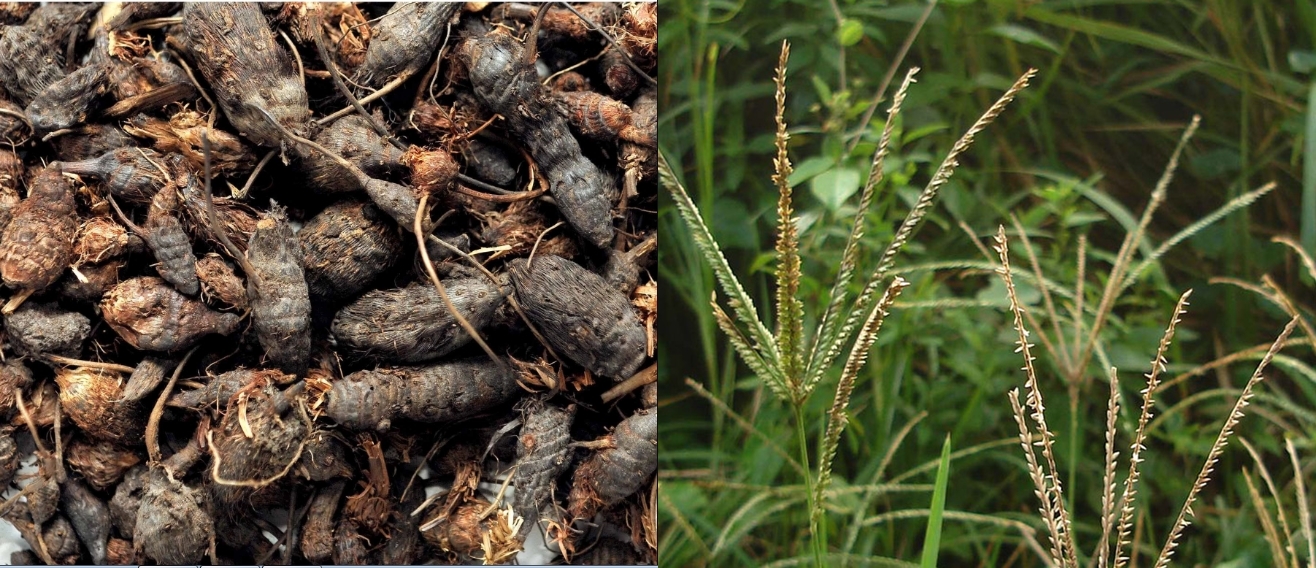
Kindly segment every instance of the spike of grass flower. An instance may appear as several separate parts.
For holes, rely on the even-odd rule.
[[[1053,459],[1052,442],[1054,435],[1046,425],[1042,395],[1033,363],[1024,314],[1014,286],[1007,239],[1002,225],[995,238],[1001,265],[998,272],[1004,281],[1018,337],[1016,352],[1023,354],[1027,410],[1020,404],[1018,388],[1009,393],[1029,474],[1033,482],[1043,522],[1050,534],[1050,563],[1063,567],[1077,567],[1079,562],[1070,518],[1066,509],[1060,478]],[[1188,303],[1190,289],[1180,297],[1146,375],[1147,383],[1142,392],[1142,406],[1132,442],[1127,474],[1118,504],[1114,502],[1116,465],[1119,455],[1114,451],[1118,393],[1118,378],[1113,368],[1110,375],[1111,397],[1108,406],[1105,471],[1102,490],[1101,538],[1096,553],[1096,565],[1103,568],[1111,563],[1118,568],[1130,562],[1126,549],[1131,545],[1132,524],[1136,511],[1136,494],[1147,431],[1161,374],[1167,369],[1165,356]],[[1206,484],[1253,395],[1254,388],[1263,378],[1264,371],[1299,323],[1296,315],[1285,327],[1262,358],[1227,417],[1201,468],[1154,564],[1156,568],[1169,566],[1183,532],[1190,524],[1194,514],[1193,505]],[[1108,548],[1113,524],[1115,539],[1113,552]],[[1041,447],[1044,461],[1037,460],[1035,447]]]
[[[815,563],[823,566],[827,545],[823,514],[833,459],[846,424],[846,411],[856,380],[874,344],[883,320],[908,282],[897,276],[887,280],[899,252],[915,233],[941,190],[958,167],[958,158],[971,147],[975,136],[993,122],[1036,74],[1035,68],[1025,73],[956,142],[918,198],[858,295],[850,293],[850,284],[855,275],[866,218],[883,175],[883,167],[900,108],[918,69],[911,69],[895,94],[860,200],[829,301],[807,352],[803,330],[804,308],[800,295],[801,265],[798,234],[789,179],[792,170],[787,145],[789,138],[784,118],[786,67],[790,45],[784,41],[775,75],[776,127],[773,181],[778,190],[776,333],[771,333],[758,316],[754,304],[734,274],[698,210],[661,153],[659,157],[660,183],[672,194],[677,211],[692,232],[694,243],[711,267],[724,294],[730,314],[712,297],[710,311],[740,357],[778,399],[792,407],[808,497],[811,547]],[[822,446],[817,453],[817,470],[811,473],[804,407],[814,388],[836,361],[845,345],[851,346],[827,417]]]

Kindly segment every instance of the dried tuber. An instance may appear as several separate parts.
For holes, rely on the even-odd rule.
[[[341,309],[334,318],[331,330],[344,354],[353,358],[384,362],[396,361],[410,363],[420,362],[441,357],[467,344],[472,339],[461,327],[433,286],[418,283],[402,289],[370,291]],[[496,310],[502,302],[503,291],[483,277],[450,280],[444,284],[449,298],[458,311],[477,331],[490,323]]]
[[[247,298],[251,308],[255,333],[270,362],[284,370],[296,374],[305,372],[310,354],[310,316],[311,308],[308,288],[304,273],[301,246],[281,209],[276,205],[257,225],[247,247]]]
[[[121,376],[116,372],[99,368],[83,367],[61,369],[56,375],[56,381],[60,388],[59,400],[64,411],[88,436],[126,445],[141,443],[145,425],[145,407],[135,402],[120,402],[123,393]]]
[[[427,423],[448,422],[470,417],[507,401],[519,391],[514,375],[509,368],[497,365],[486,359],[478,358],[419,367],[384,368],[353,373],[334,383],[332,389],[327,392],[324,415],[345,427],[360,430],[386,431],[396,419],[405,419]]]
[[[524,49],[515,38],[494,32],[481,38],[467,40],[456,50],[469,70],[471,83],[476,95],[487,109],[504,117],[508,128],[525,142],[527,148],[550,182],[550,191],[563,215],[586,240],[601,249],[611,245],[614,231],[611,221],[612,202],[616,197],[616,188],[611,178],[583,155],[579,144],[571,134],[564,116],[553,107],[547,91],[539,82],[532,63],[525,60]]]
[[[635,374],[646,358],[646,334],[626,297],[597,275],[564,258],[553,256],[540,256],[530,262],[525,259],[517,259],[508,264],[518,299],[527,315],[539,328],[554,349],[598,375],[620,380]]]
[[[6,285],[29,293],[41,290],[53,284],[73,259],[73,251],[78,225],[74,208],[73,191],[68,181],[54,168],[45,168],[36,174],[29,187],[29,196],[14,209],[13,217],[0,238],[0,275]],[[9,312],[15,306],[5,306]]]
[[[575,470],[572,490],[569,496],[569,512],[574,519],[589,519],[602,508],[612,506],[636,492],[649,482],[656,470],[657,464],[657,410],[642,410],[622,421],[613,432],[602,439],[603,448],[588,458]]]
[[[337,301],[353,297],[372,284],[397,261],[403,246],[397,227],[372,203],[349,201],[331,205],[306,223],[297,235],[303,249],[306,280],[312,297],[328,301]]]
[[[149,203],[154,196],[166,183],[165,175],[156,164],[163,164],[163,156],[153,150],[130,147],[122,147],[93,158],[79,161],[67,162],[58,162],[52,165],[67,173],[95,177],[102,180],[106,189],[115,196],[123,198],[132,203],[142,204]]]
[[[107,560],[107,547],[111,529],[110,513],[104,501],[76,479],[70,478],[64,484],[61,496],[61,504],[70,524],[87,549],[94,564],[105,564]]]
[[[101,310],[106,323],[133,347],[149,351],[172,352],[188,348],[205,336],[210,334],[227,335],[236,330],[240,319],[238,315],[213,311],[200,301],[183,295],[160,278],[145,276],[130,279],[115,286],[101,302]]]
[[[410,76],[428,63],[445,34],[446,25],[461,6],[454,3],[430,2],[397,2],[372,29],[372,37],[366,53],[364,63],[357,69],[357,82],[373,87],[379,87],[400,75]]]
[[[241,134],[262,146],[278,147],[283,139],[281,132],[268,122],[263,111],[267,112],[286,128],[301,132],[309,120],[307,94],[290,56],[276,41],[265,18],[255,4],[234,2],[197,3],[186,3],[183,12],[183,28],[196,65],[213,91],[214,97],[228,119]]]
[[[91,328],[88,318],[77,312],[63,310],[54,304],[45,303],[37,304],[27,303],[12,313],[4,317],[5,328],[14,347],[21,353],[29,355],[49,354],[76,357],[81,354],[83,344],[90,334]]]
[[[545,531],[545,523],[559,520],[552,497],[556,479],[567,465],[571,440],[571,425],[575,412],[574,405],[563,408],[538,400],[532,400],[523,412],[523,423],[518,441],[516,469],[511,483],[516,489],[513,509],[525,520],[519,535],[522,539],[533,530]]]

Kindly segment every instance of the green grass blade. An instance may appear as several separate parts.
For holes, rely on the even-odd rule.
[[[947,434],[942,450],[931,505],[931,512],[928,519],[921,563],[921,568],[935,568],[937,561],[947,489],[950,465],[951,440]]]
[[[1303,188],[1301,206],[1301,243],[1309,255],[1316,256],[1316,80],[1312,80],[1308,94],[1307,111],[1305,122],[1305,142],[1303,164]]]

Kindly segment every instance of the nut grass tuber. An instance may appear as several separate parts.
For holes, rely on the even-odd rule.
[[[402,289],[370,291],[341,309],[335,317],[331,328],[340,348],[347,357],[383,362],[395,361],[413,363],[439,358],[469,343],[471,338],[460,326],[441,297],[431,285],[417,283]],[[501,305],[503,290],[481,277],[451,280],[444,285],[452,303],[476,330],[483,329],[492,321],[496,309]]]
[[[445,35],[446,25],[461,7],[454,3],[412,2],[398,2],[392,6],[388,12],[372,29],[372,37],[366,52],[364,62],[356,71],[356,82],[378,88],[399,75],[411,76],[427,63]]]
[[[629,377],[636,372],[646,359],[646,334],[626,297],[601,277],[568,260],[554,256],[540,256],[530,262],[525,259],[516,259],[509,263],[509,269],[519,302],[530,319],[540,330],[554,349],[597,375],[620,380]]]
[[[209,253],[197,261],[196,272],[200,282],[202,294],[202,298],[213,306],[217,304],[222,308],[232,308],[244,312],[248,307],[245,282],[236,274],[231,264],[215,253]]]
[[[48,33],[32,23],[19,26],[6,26],[0,36],[0,87],[11,96],[13,101],[24,106],[65,76],[60,47]]]
[[[450,422],[469,417],[508,401],[519,392],[514,374],[507,366],[499,366],[483,358],[414,367],[384,368],[353,373],[334,383],[327,393],[324,416],[349,429],[386,431],[395,420],[404,419],[427,423]]]
[[[59,400],[63,409],[73,421],[89,436],[127,445],[140,444],[144,432],[146,408],[137,402],[119,402],[123,393],[120,373],[102,369],[86,367],[64,368],[56,373],[56,381],[60,388]]]
[[[89,440],[76,437],[67,449],[67,460],[72,470],[83,476],[87,483],[98,490],[105,491],[119,484],[129,470],[141,462],[141,457],[133,451],[104,440]]]
[[[218,508],[232,521],[244,518],[241,507],[251,508],[250,499],[254,491],[265,487],[285,476],[301,457],[311,427],[293,407],[301,385],[292,387],[286,392],[280,392],[270,380],[260,380],[247,385],[229,401],[228,408],[208,445],[212,459],[207,486]]]
[[[456,50],[469,70],[470,80],[477,97],[489,111],[504,116],[508,129],[524,141],[527,148],[550,182],[550,191],[567,221],[589,242],[600,248],[606,248],[612,241],[614,231],[611,222],[611,208],[617,192],[612,179],[584,156],[576,139],[571,135],[565,119],[550,103],[549,93],[539,82],[532,63],[525,60],[523,47],[511,36],[492,33],[482,38],[467,40]]]
[[[252,369],[240,368],[214,376],[201,388],[175,394],[169,398],[167,404],[174,407],[198,409],[209,406],[223,408],[227,406],[229,400],[244,387],[257,381],[270,382],[277,384],[285,383],[289,377],[276,370]]]
[[[167,183],[164,174],[153,164],[162,164],[163,156],[153,150],[130,147],[122,147],[91,159],[69,162],[58,162],[51,165],[63,172],[102,179],[106,189],[112,194],[137,204],[149,203],[154,196]]]
[[[198,69],[205,78],[225,115],[238,131],[261,146],[278,147],[284,137],[266,120],[261,111],[267,111],[282,126],[295,131],[304,127],[310,118],[306,91],[289,56],[277,42],[259,8],[251,3],[217,3],[186,3],[183,12],[183,28]]]
[[[200,301],[183,295],[160,278],[145,276],[128,279],[114,287],[101,302],[101,311],[106,323],[133,347],[148,351],[171,352],[187,349],[208,334],[228,335],[236,330],[240,319],[239,315],[214,311]]]
[[[312,297],[330,301],[337,301],[353,297],[375,282],[379,276],[391,269],[401,253],[403,245],[396,226],[374,205],[366,202],[348,201],[331,205],[306,223],[297,235],[303,249],[306,280]]]
[[[13,217],[0,238],[0,275],[7,286],[30,292],[42,290],[55,282],[66,267],[71,264],[78,225],[74,208],[73,192],[68,181],[55,169],[43,168],[30,183],[29,196],[14,209]],[[11,311],[17,305],[6,305],[6,311]]]
[[[71,477],[64,483],[61,499],[63,510],[77,535],[87,549],[94,564],[102,564],[106,563],[107,547],[111,529],[110,513],[106,504],[80,481]]]
[[[280,207],[274,205],[269,214],[260,220],[248,244],[247,257],[247,299],[250,304],[255,332],[268,360],[285,371],[295,374],[305,373],[310,355],[310,317],[311,309],[308,284],[305,279],[301,246]]]
[[[167,369],[173,366],[173,361],[149,355],[142,359],[131,374],[123,388],[123,392],[120,401],[129,402],[139,401],[162,384]]]
[[[92,264],[100,264],[110,259],[119,257],[128,252],[133,243],[133,239],[125,228],[107,216],[96,216],[82,223],[75,241],[74,250],[77,265]]]
[[[338,120],[316,136],[313,140],[354,165],[367,175],[384,176],[401,170],[402,151],[387,143],[372,128],[367,119],[358,115],[351,115]],[[327,155],[313,151],[302,159],[302,170],[308,177],[308,185],[316,190],[331,193],[359,191],[365,188],[361,179]]]
[[[76,357],[81,354],[83,344],[90,334],[91,328],[88,318],[77,312],[63,310],[53,303],[32,304],[28,302],[4,318],[4,325],[10,341],[18,352],[29,355],[53,354]]]
[[[211,547],[215,537],[214,522],[207,510],[209,504],[205,492],[191,487],[175,478],[173,471],[180,474],[199,453],[198,435],[193,437],[189,446],[173,456],[162,466],[152,467],[146,475],[134,523],[133,542],[138,552],[162,565],[176,565],[197,564]],[[204,420],[197,430],[209,429]]]
[[[303,525],[300,549],[307,560],[313,563],[325,563],[332,560],[335,545],[334,534],[335,516],[347,482],[340,479],[318,489],[312,500]]]
[[[192,251],[191,243],[180,222],[174,215],[180,206],[178,192],[167,186],[152,198],[145,224],[140,227],[133,224],[118,206],[112,195],[108,199],[125,223],[134,229],[153,252],[157,261],[156,270],[160,276],[185,295],[194,296],[201,290],[196,270],[196,258]]]
[[[555,481],[567,464],[571,439],[571,425],[575,412],[574,404],[563,409],[541,400],[533,400],[524,410],[523,423],[518,441],[516,469],[511,482],[516,489],[513,509],[525,520],[518,537],[524,539],[532,529],[543,531],[545,522],[557,520],[556,505],[552,498]]]
[[[96,103],[105,96],[109,89],[107,66],[102,64],[89,64],[69,74],[45,89],[31,101],[25,110],[36,136],[42,136],[58,130],[70,128],[85,121],[88,114],[95,110]]]
[[[613,432],[603,439],[604,448],[592,455],[576,469],[573,478],[573,487],[568,499],[570,516],[575,519],[590,519],[601,509],[614,505],[633,494],[647,484],[657,469],[657,410],[642,410],[622,421]]]

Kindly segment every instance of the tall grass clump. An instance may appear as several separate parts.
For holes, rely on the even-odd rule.
[[[692,234],[695,245],[715,275],[730,313],[715,296],[708,306],[715,321],[746,365],[779,401],[791,409],[799,452],[799,469],[807,495],[809,551],[815,565],[829,565],[828,539],[824,519],[834,459],[847,423],[847,411],[856,381],[891,307],[909,282],[893,273],[897,255],[917,231],[941,189],[952,178],[960,156],[970,148],[975,136],[993,122],[1035,75],[1035,69],[1024,73],[956,142],[923,189],[856,294],[852,289],[864,243],[869,211],[884,176],[884,163],[902,103],[918,69],[910,69],[893,97],[883,132],[873,157],[828,299],[812,335],[805,334],[806,312],[800,289],[801,275],[798,230],[789,178],[792,172],[785,119],[785,81],[790,44],[783,42],[775,77],[776,126],[773,182],[778,191],[777,211],[775,329],[770,331],[760,318],[754,302],[731,269],[700,212],[664,158],[660,155],[661,184],[672,194],[676,209]],[[808,402],[819,384],[848,346],[848,351],[828,409],[823,416],[810,415]],[[811,442],[806,432],[809,424],[826,422],[821,441]],[[930,528],[925,547],[936,547],[937,531]],[[941,476],[940,498],[944,502],[945,478]],[[690,381],[697,392],[703,392],[698,382]],[[930,514],[930,524],[939,522],[936,514]],[[949,458],[942,458],[943,472]],[[841,563],[851,559],[842,554]]]

